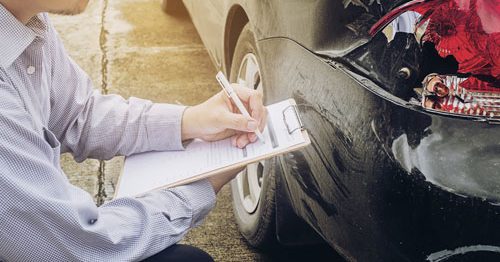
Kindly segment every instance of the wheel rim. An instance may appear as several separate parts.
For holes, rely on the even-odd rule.
[[[238,192],[240,201],[246,212],[253,214],[256,210],[260,199],[260,195],[262,188],[263,177],[265,161],[260,162],[248,165],[246,169],[239,174],[236,178]],[[249,88],[255,89],[263,92],[263,88],[261,78],[260,69],[256,55],[249,53],[244,56],[238,72],[237,82]]]

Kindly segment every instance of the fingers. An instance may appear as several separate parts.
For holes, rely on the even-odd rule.
[[[263,104],[263,100],[262,93],[259,91],[255,91],[254,95],[251,96],[249,101],[250,113],[252,117],[260,122],[264,121],[263,117],[265,112],[265,108]]]
[[[243,102],[251,100],[250,99],[250,98],[256,91],[252,89],[245,87],[239,84],[233,83],[231,84],[234,90],[238,95],[238,96]]]
[[[231,138],[231,142],[232,146],[240,148],[244,148],[245,147],[249,144],[255,142],[257,138],[255,135],[254,133],[240,133],[240,134],[232,136]],[[253,139],[251,138],[253,134],[253,136],[255,136]]]
[[[221,124],[226,128],[240,131],[249,132],[254,132],[258,127],[259,129],[259,123],[255,120],[252,118],[248,118],[242,115],[242,114],[227,112],[222,116],[222,122]]]
[[[248,133],[247,136],[248,134],[248,138],[252,144],[253,143],[256,141],[257,141],[258,138],[256,134],[254,133]]]
[[[263,104],[262,92],[250,89],[236,84],[232,84],[234,90],[245,105],[250,113],[251,117],[246,117],[239,113],[232,113],[230,109],[235,109],[230,100],[225,95],[224,97],[225,103],[228,104],[230,110],[224,113],[220,116],[219,121],[223,128],[232,129],[238,131],[239,133],[231,137],[231,142],[233,146],[243,148],[249,144],[254,142],[258,139],[254,132],[258,129],[263,131],[265,127],[267,118],[267,111]]]
[[[267,121],[267,111],[263,104],[263,96],[262,92],[254,90],[241,86],[237,84],[233,84],[233,88],[240,98],[245,105],[249,108],[249,112],[253,119],[257,121],[258,125],[259,126],[252,130],[247,130],[237,129],[245,132],[246,133],[241,133],[232,137],[232,145],[238,147],[243,148],[250,143],[256,142],[258,138],[254,132],[257,128],[261,131],[263,131],[266,125]]]
[[[238,95],[242,102],[248,105],[251,116],[259,122],[259,123],[266,120],[262,117],[265,116],[265,108],[263,104],[263,95],[261,91],[254,90],[247,88],[241,86],[237,84],[233,84],[233,88]]]
[[[243,148],[247,146],[250,142],[249,138],[247,133],[243,133],[245,134],[240,134],[238,137],[237,135],[236,144],[238,148]]]
[[[231,137],[231,142],[232,146],[237,147],[237,140],[238,136],[236,135],[235,135]]]

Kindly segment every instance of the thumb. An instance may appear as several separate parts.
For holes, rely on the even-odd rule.
[[[223,120],[223,124],[225,128],[233,129],[236,130],[240,131],[251,132],[255,131],[258,127],[258,122],[252,118],[250,117],[245,117],[244,115],[236,113],[227,112],[224,116]]]

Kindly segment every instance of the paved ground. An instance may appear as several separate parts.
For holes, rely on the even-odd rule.
[[[92,1],[87,11],[83,14],[72,17],[51,16],[71,56],[87,71],[94,81],[95,87],[105,93],[117,93],[125,97],[134,96],[150,99],[156,102],[179,103],[190,105],[203,101],[217,91],[218,87],[214,80],[215,70],[188,16],[181,18],[169,17],[161,12],[159,0],[106,0],[102,1]],[[238,233],[232,212],[229,187],[225,187],[219,195],[217,206],[205,221],[204,225],[188,234],[184,242],[203,248],[214,257],[216,261],[255,261],[270,260],[248,247]],[[123,162],[122,157],[106,161],[88,160],[83,163],[75,163],[69,154],[62,157],[63,168],[72,182],[84,188],[94,196],[96,202],[100,204],[112,197],[116,180]]]

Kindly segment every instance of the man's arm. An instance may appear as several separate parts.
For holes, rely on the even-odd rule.
[[[51,27],[52,43],[52,81],[51,100],[52,108],[49,123],[49,127],[56,135],[63,145],[63,152],[72,152],[76,160],[81,161],[88,157],[108,159],[116,155],[127,155],[140,152],[158,150],[171,150],[182,149],[182,140],[194,138],[201,138],[207,140],[218,140],[232,136],[233,144],[241,148],[257,139],[253,131],[258,128],[263,131],[266,121],[267,113],[262,103],[262,93],[244,87],[234,86],[235,90],[251,113],[251,118],[242,116],[223,92],[215,95],[203,103],[186,109],[182,106],[163,104],[154,104],[149,101],[136,98],[125,99],[116,95],[103,95],[94,91],[90,80],[85,72],[69,58],[55,30]]]
[[[68,56],[55,30],[49,23],[49,36],[52,80],[51,97],[51,113],[49,121],[49,128],[61,142],[63,152],[71,152],[79,162],[89,157],[101,159],[109,159],[117,155],[127,155],[140,152],[158,150],[175,150],[182,149],[181,138],[181,119],[185,107],[176,105],[162,104],[155,104],[150,101],[136,98],[125,99],[117,95],[103,95],[94,89],[91,81],[86,73]]]
[[[123,198],[112,201],[98,208],[88,193],[71,185],[57,164],[58,150],[57,144],[33,128],[31,124],[30,117],[24,109],[15,89],[0,81],[0,153],[0,187],[1,191],[0,204],[0,260],[13,261],[126,261],[143,259],[179,241],[189,229],[200,222],[214,204],[215,197],[211,184],[204,180],[191,185],[169,190],[156,191],[139,198]]]

